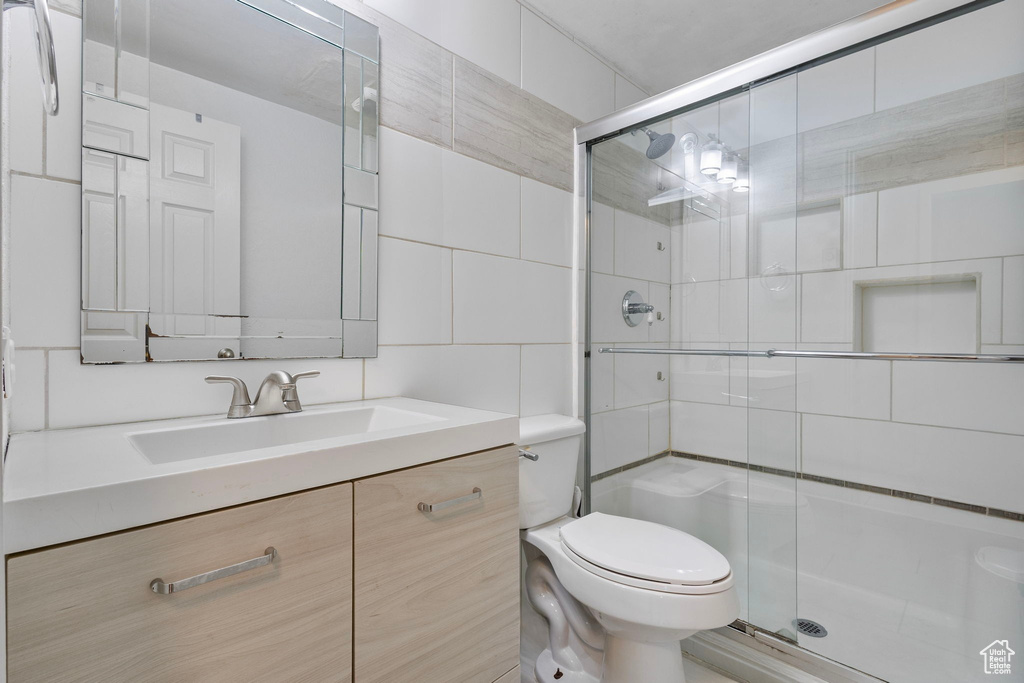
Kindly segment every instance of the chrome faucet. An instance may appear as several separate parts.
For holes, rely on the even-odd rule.
[[[234,393],[226,416],[230,419],[287,413],[301,412],[302,408],[297,392],[296,384],[299,379],[319,376],[319,371],[300,372],[293,375],[283,371],[273,371],[264,379],[257,393],[255,401],[250,401],[249,393],[246,385],[241,379],[231,376],[212,375],[205,378],[206,383],[230,383]]]

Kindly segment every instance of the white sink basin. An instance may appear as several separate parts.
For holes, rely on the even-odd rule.
[[[442,421],[438,416],[382,405],[313,409],[298,413],[217,421],[209,424],[199,424],[131,433],[127,435],[129,441],[150,463],[159,464],[328,439],[361,435]]]
[[[342,482],[350,481],[514,443],[519,435],[517,416],[397,397],[305,407],[302,413],[228,420],[221,415],[15,434],[11,438],[3,473],[3,550],[8,553],[35,549]]]

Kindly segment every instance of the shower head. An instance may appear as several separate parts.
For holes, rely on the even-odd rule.
[[[656,159],[664,155],[670,151],[676,140],[676,136],[670,133],[662,134],[657,133],[643,126],[639,129],[649,137],[650,143],[645,155],[650,159]],[[633,130],[633,135],[637,132]]]

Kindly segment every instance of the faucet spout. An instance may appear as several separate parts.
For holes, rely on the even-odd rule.
[[[243,381],[237,378],[228,376],[210,376],[205,379],[210,383],[223,382],[232,384],[234,388],[232,402],[227,414],[227,418],[239,418],[288,413],[301,412],[302,408],[298,395],[296,384],[299,379],[319,376],[319,371],[308,371],[292,375],[283,371],[273,371],[265,378],[258,391],[254,401],[250,401],[247,389]]]

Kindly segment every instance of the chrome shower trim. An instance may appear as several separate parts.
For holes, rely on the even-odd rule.
[[[898,0],[835,25],[808,35],[682,85],[575,128],[577,143],[589,143],[649,123],[672,112],[712,99],[719,99],[752,83],[767,79],[805,64],[816,61],[919,23],[935,19],[949,12],[969,11],[993,4],[1003,0]]]
[[[725,350],[703,349],[659,349],[627,347],[600,347],[597,352],[604,354],[678,355],[689,356],[749,357],[766,358],[784,357],[789,358],[834,359],[900,361],[961,362],[1002,363],[1024,363],[1024,355],[980,354],[941,353],[855,352],[769,349],[765,350]]]

